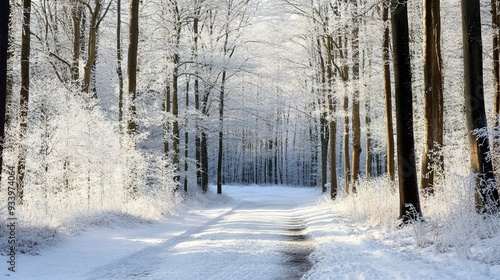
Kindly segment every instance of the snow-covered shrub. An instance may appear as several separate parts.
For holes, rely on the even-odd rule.
[[[21,252],[35,252],[35,246],[50,244],[51,240],[63,235],[76,233],[88,226],[126,224],[127,220],[148,221],[160,218],[169,212],[180,199],[174,190],[176,186],[173,181],[174,170],[171,164],[160,151],[155,153],[138,149],[128,143],[127,136],[120,133],[115,122],[108,121],[94,99],[82,97],[81,91],[63,87],[56,81],[47,81],[33,80],[31,87],[29,121],[28,131],[24,141],[7,140],[5,162],[6,166],[16,166],[18,149],[22,146],[27,150],[23,205],[16,206],[18,246]],[[7,238],[0,238],[0,246],[6,249]],[[16,128],[12,127],[8,137],[16,138]],[[5,228],[3,224],[0,234],[5,235]],[[4,218],[8,215],[4,210],[0,215]]]

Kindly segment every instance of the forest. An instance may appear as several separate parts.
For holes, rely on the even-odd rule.
[[[224,193],[224,185],[260,185],[317,187],[335,204],[346,205],[353,217],[362,217],[386,228],[425,221],[428,235],[435,235],[437,251],[455,246],[473,246],[455,241],[466,231],[476,238],[492,238],[500,233],[498,183],[500,179],[500,142],[498,134],[500,107],[500,1],[456,0],[393,1],[385,0],[63,0],[3,0],[0,9],[0,82],[3,105],[0,129],[3,134],[0,216],[13,215],[9,204],[14,196],[16,218],[23,221],[20,231],[31,232],[16,244],[25,252],[32,252],[37,245],[30,234],[50,240],[62,231],[72,231],[70,224],[109,219],[110,215],[128,215],[157,220],[190,195],[209,192],[209,186],[216,185],[217,194]],[[500,262],[500,254],[484,256],[490,262]],[[469,247],[462,251],[470,255]]]

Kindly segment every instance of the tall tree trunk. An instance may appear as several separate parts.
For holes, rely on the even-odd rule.
[[[201,159],[201,181],[203,193],[208,191],[208,164],[207,137],[206,132],[202,130],[201,135],[201,155],[200,153]]]
[[[492,22],[493,34],[492,38],[493,44],[492,56],[493,60],[493,71],[494,93],[494,130],[498,133],[500,130],[500,62],[500,0],[491,0],[491,6]],[[500,136],[496,135],[493,138],[493,150],[495,151],[495,155],[492,157],[496,180],[498,180],[500,176],[500,158],[498,155],[498,151],[500,147]]]
[[[360,66],[359,43],[359,21],[357,11],[357,0],[353,0],[354,8],[353,18],[352,49],[352,57],[353,61],[352,72],[352,80],[354,84],[354,91],[352,103],[352,131],[353,135],[352,156],[351,180],[352,186],[352,192],[356,194],[356,184],[359,178],[360,162],[360,158],[362,150],[361,145],[361,124],[360,120],[359,89],[359,72]]]
[[[499,203],[498,191],[495,179],[493,173],[492,162],[486,158],[490,151],[489,144],[489,140],[487,134],[474,135],[474,130],[479,129],[487,129],[487,121],[484,104],[483,71],[481,30],[480,7],[480,0],[462,0],[463,37],[464,63],[464,88],[466,115],[472,172],[477,173],[476,182],[476,206],[480,212],[496,211]]]
[[[180,134],[178,116],[178,71],[179,55],[175,53],[174,58],[174,66],[172,86],[172,109],[173,119],[172,130],[173,134],[172,141],[172,162],[175,169],[174,178],[173,178],[176,185],[178,188],[179,178],[179,169],[180,171],[179,164],[180,160],[179,159],[179,151]]]
[[[217,193],[220,194],[222,193],[222,172],[223,150],[223,127],[224,105],[225,84],[226,80],[226,70],[223,70],[222,75],[220,94],[219,107],[219,124],[218,147],[218,152],[217,175]],[[227,33],[226,35],[226,43],[227,41]]]
[[[343,101],[344,119],[344,125],[343,142],[343,150],[344,172],[344,177],[345,183],[344,187],[347,194],[349,194],[350,190],[350,169],[349,146],[349,126],[348,107],[349,99],[347,93],[345,93]]]
[[[390,53],[389,46],[390,37],[389,36],[389,23],[388,14],[390,7],[390,0],[385,0],[383,4],[382,15],[382,19],[385,26],[384,30],[382,51],[383,59],[384,84],[385,106],[385,112],[387,135],[387,170],[390,180],[394,182],[395,176],[395,171],[394,138],[392,108],[392,103],[391,82],[389,54]]]
[[[97,33],[99,16],[101,12],[102,5],[100,0],[95,1],[95,6],[93,11],[91,11],[91,16],[89,30],[88,55],[86,64],[84,67],[83,92],[88,95],[90,90],[91,76],[92,70],[93,70],[97,52]]]
[[[116,41],[116,54],[117,58],[116,71],[118,79],[118,120],[119,130],[121,134],[123,131],[123,94],[124,86],[122,66],[122,59],[121,36],[121,0],[117,0],[117,21],[116,34],[117,32]]]
[[[164,143],[163,141],[164,147],[164,153],[166,157],[170,157],[170,148],[169,144],[170,140],[170,121],[166,119],[164,126]],[[170,81],[168,80],[166,81],[165,94],[165,104],[164,106],[167,117],[171,112],[171,88]]]
[[[195,105],[195,109],[198,113],[200,110],[200,102],[199,79],[198,74],[199,76],[198,53],[198,28],[200,12],[200,5],[199,1],[196,1],[195,11],[194,15],[193,24],[193,30],[194,36],[193,41],[193,58],[195,70],[194,81],[194,91]],[[195,147],[196,175],[197,181],[197,186],[202,188],[202,179],[201,156],[201,130],[198,118],[197,120],[196,118]]]
[[[188,168],[189,146],[189,140],[188,123],[188,119],[186,119],[184,137],[185,142],[184,143],[184,175],[183,188],[185,193],[187,193],[188,189],[188,172]],[[188,78],[186,81],[185,102],[185,109],[188,110],[189,106],[189,96],[190,82]]]
[[[13,89],[14,91],[14,50],[13,43],[15,40],[14,32],[12,30],[14,29],[11,23],[8,28],[9,28],[8,32],[7,55],[7,62],[6,85],[6,91],[5,95],[6,101],[6,106],[5,116],[4,127],[10,127],[12,124],[12,119],[14,119],[12,106],[14,98],[13,99],[14,94]],[[10,15],[10,5],[8,12]],[[4,139],[3,135],[0,139]],[[0,155],[2,154],[0,150]]]
[[[30,90],[30,36],[31,32],[30,28],[31,8],[31,0],[23,0],[23,18],[21,52],[21,84],[20,95],[19,118],[19,153],[17,167],[17,172],[18,176],[17,183],[17,191],[19,199],[19,203],[22,204],[24,197],[24,182],[26,158],[26,148],[24,142],[26,136],[28,125],[28,110]]]
[[[366,139],[365,146],[366,154],[365,173],[366,179],[370,179],[372,172],[372,165],[373,157],[371,147],[371,141],[372,143],[371,134],[371,127],[370,129],[371,124],[370,109],[370,103],[368,99],[365,103],[365,112],[366,134]]]
[[[140,0],[130,0],[130,29],[129,36],[128,59],[127,71],[128,79],[128,88],[127,92],[129,96],[128,105],[128,110],[127,131],[129,135],[133,136],[137,131],[136,114],[136,107],[135,103],[136,97],[136,90],[137,86],[136,82],[137,76],[137,62],[138,46],[139,24],[139,4]]]
[[[327,171],[328,159],[329,125],[327,119],[327,110],[329,94],[324,92],[331,90],[330,88],[326,89],[325,88],[327,85],[327,73],[319,39],[317,39],[317,44],[320,72],[318,80],[323,88],[322,90],[318,89],[318,105],[322,112],[320,116],[320,133],[321,155],[321,185],[323,193],[327,191]],[[329,46],[329,41],[325,44],[327,48],[327,53],[332,51]],[[330,63],[330,60],[327,61]]]
[[[336,129],[337,123],[334,116],[335,110],[335,103],[330,93],[328,97],[328,110],[330,114],[330,119],[328,122],[329,141],[330,159],[330,198],[334,200],[337,196],[338,192],[337,176],[336,169],[337,168],[336,161]]]
[[[412,80],[409,45],[408,19],[407,8],[407,0],[393,0],[391,13],[392,17],[392,26],[394,69],[396,106],[398,162],[399,189],[400,197],[400,218],[403,223],[420,219],[422,215],[420,204],[415,162],[414,137],[413,131]]]
[[[71,16],[72,17],[73,37],[72,61],[71,64],[71,81],[74,86],[78,85],[79,75],[80,46],[81,44],[80,40],[81,32],[81,25],[82,7],[78,1],[74,1],[73,4]]]
[[[424,103],[424,151],[422,156],[421,179],[421,187],[424,192],[430,194],[434,193],[434,185],[437,174],[436,166],[442,167],[443,163],[443,159],[440,155],[437,159],[432,153],[439,153],[443,143],[443,118],[444,116],[443,103],[442,78],[440,40],[440,0],[424,0]]]
[[[9,40],[9,30],[10,10],[10,6],[9,1],[1,1],[0,4],[0,180],[2,176],[4,142],[5,130],[7,91],[8,93],[7,84],[7,80]]]
[[[179,115],[178,102],[178,94],[179,90],[178,81],[179,76],[180,56],[179,52],[181,36],[181,17],[178,6],[177,1],[174,1],[173,5],[174,5],[173,9],[175,18],[175,52],[173,56],[173,63],[174,65],[172,81],[172,106],[173,122],[172,126],[173,130],[172,145],[173,153],[172,158],[173,158],[172,162],[175,169],[174,176],[174,182],[177,190],[179,184],[180,178],[180,165],[180,149],[179,145],[180,141],[180,133],[178,115]]]
[[[500,0],[491,0],[492,28],[493,26],[493,53],[492,51],[493,59],[493,70],[494,90],[495,110],[494,108],[495,125],[495,129],[499,129],[500,124],[500,120],[498,119],[500,115],[500,25]],[[499,139],[495,140],[499,142]]]

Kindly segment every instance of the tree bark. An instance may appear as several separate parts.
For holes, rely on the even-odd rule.
[[[370,106],[370,102],[367,100],[365,103],[365,112],[366,134],[366,141],[365,145],[366,155],[365,175],[366,179],[370,179],[370,178],[372,174],[372,165],[373,157],[371,148],[372,142],[370,125],[371,127]]]
[[[73,47],[72,51],[71,74],[71,81],[74,86],[78,85],[79,77],[79,70],[80,50],[81,44],[80,40],[81,32],[81,25],[82,7],[78,1],[74,1],[73,4],[71,16],[72,20],[73,34]]]
[[[382,51],[383,61],[384,84],[385,106],[385,112],[387,135],[387,170],[390,180],[394,182],[395,176],[395,170],[394,139],[392,107],[392,100],[390,67],[389,56],[390,56],[389,43],[390,39],[389,34],[389,25],[388,14],[390,7],[390,0],[386,0],[383,4],[382,15],[382,19],[385,26],[384,30]]]
[[[493,48],[492,52],[493,68],[494,96],[494,128],[493,128],[496,132],[497,135],[500,129],[500,62],[500,0],[491,0],[491,10],[492,22],[493,34],[492,38]],[[492,158],[495,175],[497,180],[499,179],[500,158],[498,155],[498,151],[500,147],[500,136],[494,135],[493,138],[493,149],[495,154]]]
[[[486,158],[490,151],[488,135],[484,133],[478,135],[474,135],[474,131],[478,129],[487,129],[487,121],[484,104],[483,70],[482,49],[480,6],[479,0],[462,0],[462,16],[464,63],[464,88],[466,115],[472,172],[477,173],[476,182],[476,204],[478,211],[485,212],[496,211],[498,207],[498,191],[496,182],[493,173],[492,163]]]
[[[222,172],[223,150],[223,129],[224,107],[224,96],[225,92],[226,72],[225,68],[222,73],[221,87],[220,91],[219,110],[219,124],[218,147],[218,151],[217,174],[217,193],[220,194],[222,193],[222,181],[223,177]],[[227,34],[226,32],[226,44],[227,42]]]
[[[121,0],[117,0],[117,25],[116,30],[117,34],[116,41],[116,54],[117,58],[116,71],[118,79],[118,118],[119,130],[121,134],[123,131],[123,94],[124,86],[122,66],[122,59],[121,36]]]
[[[398,172],[399,182],[400,204],[400,220],[404,223],[415,220],[421,219],[422,214],[420,205],[415,163],[414,136],[413,132],[412,79],[409,45],[408,20],[407,9],[407,0],[393,0],[391,13],[392,19],[393,54],[394,66],[396,109],[397,131]]]
[[[491,0],[491,11],[492,17],[493,37],[492,36],[493,43],[493,53],[492,51],[493,59],[493,70],[494,92],[494,99],[495,101],[494,106],[495,129],[499,129],[500,123],[499,119],[500,111],[500,25],[500,0]],[[500,141],[497,138],[495,142]]]
[[[352,157],[351,179],[352,187],[352,192],[356,194],[356,184],[359,178],[360,162],[360,158],[362,150],[361,145],[361,124],[360,120],[359,87],[359,72],[360,66],[359,43],[359,21],[357,13],[357,0],[353,0],[354,7],[352,8],[355,10],[352,14],[353,19],[352,46],[352,57],[353,61],[352,72],[352,79],[354,86],[354,90],[352,102],[352,136],[353,134]]]
[[[19,199],[19,203],[22,204],[24,197],[24,182],[26,158],[26,148],[24,144],[24,140],[26,136],[28,125],[28,110],[30,90],[30,44],[31,42],[30,37],[31,31],[30,27],[31,9],[31,0],[23,0],[23,18],[21,52],[21,82],[19,112],[19,153],[17,167],[17,173],[18,177],[17,182],[17,191]]]
[[[86,65],[84,66],[84,70],[83,91],[84,93],[89,94],[91,79],[91,74],[94,67],[97,51],[97,33],[99,16],[101,12],[102,5],[100,0],[95,1],[95,6],[93,11],[91,11],[91,16],[89,30],[89,38],[87,60]]]
[[[128,112],[127,129],[128,134],[132,136],[136,134],[137,130],[136,115],[136,105],[135,105],[137,85],[136,83],[137,75],[137,62],[138,46],[139,24],[139,0],[130,0],[130,27],[129,36],[128,59],[127,71],[128,79],[128,90],[127,90],[129,97]]]
[[[172,141],[172,162],[175,169],[174,176],[174,182],[177,190],[180,179],[179,175],[180,173],[180,158],[179,160],[180,152],[179,144],[180,142],[180,133],[178,117],[179,113],[178,102],[178,95],[179,89],[178,84],[179,72],[180,56],[179,52],[181,35],[181,17],[178,6],[177,1],[173,1],[173,7],[172,7],[175,19],[175,48],[173,58],[173,62],[172,91],[172,109],[173,119],[172,130],[173,134]]]
[[[442,156],[435,157],[434,153],[439,153],[443,144],[444,119],[442,80],[442,63],[440,45],[440,35],[441,31],[440,16],[440,0],[424,0],[424,151],[422,156],[421,177],[421,188],[426,193],[431,195],[434,191],[434,185],[437,174],[437,167],[442,170],[443,162],[444,161]]]

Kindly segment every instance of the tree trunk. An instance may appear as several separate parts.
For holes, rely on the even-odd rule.
[[[173,158],[172,162],[175,169],[174,176],[174,184],[176,184],[176,190],[179,184],[180,178],[180,158],[180,150],[179,146],[180,140],[180,133],[178,115],[179,115],[178,102],[178,94],[179,90],[178,83],[179,74],[180,58],[179,50],[180,46],[181,34],[181,17],[178,6],[177,1],[174,1],[173,5],[174,5],[173,9],[175,20],[175,49],[173,57],[173,65],[174,65],[172,81],[172,100],[173,128],[172,146],[173,150]]]
[[[495,110],[494,108],[495,125],[495,129],[499,129],[500,123],[499,119],[500,111],[500,25],[500,0],[491,0],[492,28],[493,26],[493,53],[492,51],[493,59],[493,70],[494,90]],[[496,141],[500,141],[497,138]]]
[[[207,192],[208,190],[208,161],[207,140],[207,136],[205,131],[202,131],[201,134],[201,155],[200,153],[201,159],[201,183],[203,192]]]
[[[24,142],[26,135],[28,124],[28,119],[27,121],[30,89],[30,42],[31,44],[30,36],[31,32],[30,28],[31,8],[31,0],[23,0],[23,18],[21,52],[21,86],[20,95],[19,118],[19,154],[17,166],[17,172],[18,176],[17,183],[17,191],[19,199],[19,203],[22,204],[24,196],[24,181],[25,171],[26,155],[27,151]]]
[[[172,85],[172,109],[173,119],[172,130],[173,134],[172,141],[172,158],[173,158],[172,162],[175,169],[174,176],[174,182],[178,188],[179,178],[179,169],[180,171],[179,164],[180,160],[179,159],[179,148],[180,134],[178,116],[178,71],[179,55],[175,53],[174,58],[174,67]]]
[[[353,18],[352,47],[352,57],[353,61],[352,72],[352,80],[354,84],[354,90],[352,104],[352,131],[353,135],[352,156],[351,180],[352,186],[352,192],[356,194],[356,184],[359,178],[360,162],[360,158],[362,150],[361,145],[361,139],[359,94],[359,72],[360,66],[359,43],[359,21],[357,13],[357,0],[353,0],[354,8]]]
[[[188,123],[188,119],[186,119],[184,137],[185,142],[184,143],[184,175],[183,188],[185,193],[187,193],[188,189],[188,172],[188,168],[189,146],[189,140]],[[190,82],[188,78],[186,81],[185,102],[185,110],[188,110],[189,106],[189,96]]]
[[[386,123],[387,135],[387,170],[390,180],[394,182],[395,176],[395,171],[394,138],[392,108],[391,77],[390,73],[389,50],[389,43],[390,39],[389,34],[389,27],[388,12],[390,8],[390,0],[386,0],[383,5],[382,14],[382,19],[385,25],[383,39],[383,45],[382,47],[384,80],[385,110]]]
[[[422,156],[421,179],[421,188],[426,193],[431,195],[434,191],[434,184],[438,165],[442,170],[443,160],[441,156],[436,159],[433,153],[439,153],[443,143],[443,116],[443,102],[442,79],[440,40],[440,0],[425,0],[424,4],[424,104],[424,151]]]
[[[343,151],[344,169],[345,191],[348,195],[350,191],[350,169],[349,146],[349,126],[348,107],[349,99],[347,95],[347,93],[346,92],[343,100],[344,118],[344,122],[343,145]]]
[[[130,0],[130,29],[129,36],[128,59],[127,73],[128,77],[128,89],[127,91],[129,96],[127,128],[128,134],[132,136],[136,134],[137,130],[136,115],[136,107],[135,102],[136,98],[136,94],[137,63],[138,43],[139,25],[139,0]]]
[[[403,223],[421,219],[422,214],[420,205],[417,178],[415,164],[414,137],[413,133],[412,78],[409,47],[408,19],[407,10],[407,0],[393,0],[391,13],[392,17],[392,26],[394,69],[396,106],[397,134],[399,190],[400,196],[400,218]]]
[[[170,157],[170,148],[169,144],[170,140],[170,123],[168,119],[165,121],[164,128],[164,143],[163,141],[164,147],[164,153],[166,157]],[[165,94],[165,103],[164,107],[167,114],[167,115],[171,113],[171,88],[170,81],[168,80],[166,81]]]
[[[365,103],[365,112],[366,134],[366,140],[365,147],[366,153],[365,174],[366,179],[370,179],[372,172],[372,163],[373,159],[371,147],[371,133],[370,128],[371,124],[370,109],[370,103],[368,99]]]
[[[117,34],[116,41],[116,50],[117,60],[116,71],[118,79],[118,118],[119,130],[121,134],[123,131],[122,123],[123,121],[123,93],[124,85],[122,67],[122,60],[121,37],[121,0],[117,0],[117,25],[116,30]]]
[[[217,175],[217,193],[220,194],[222,193],[222,172],[223,150],[223,133],[224,99],[225,88],[226,76],[226,70],[223,70],[222,75],[220,94],[219,107],[219,124],[218,147],[218,152]],[[226,43],[227,41],[227,33],[226,35]]]
[[[335,120],[334,112],[335,110],[335,106],[333,96],[329,95],[328,98],[330,116],[330,120],[328,122],[329,141],[330,159],[330,195],[331,199],[335,199],[338,193],[338,189],[336,169],[337,165],[336,164],[336,128],[337,124]]]
[[[79,2],[75,1],[73,4],[71,18],[72,16],[73,38],[72,60],[71,67],[71,81],[74,86],[78,86],[79,74],[80,47],[81,43],[80,41],[81,31],[81,25],[82,7]]]
[[[86,64],[84,69],[83,92],[88,95],[90,90],[91,76],[92,70],[93,70],[96,57],[97,49],[97,35],[98,21],[101,10],[102,5],[100,0],[95,1],[95,5],[94,9],[91,13],[91,17],[90,21],[89,32],[88,55]]]
[[[193,22],[193,30],[194,36],[193,41],[193,58],[195,70],[194,81],[194,87],[195,109],[198,113],[200,109],[200,103],[199,80],[199,70],[198,72],[199,67],[197,59],[198,55],[198,27],[200,12],[200,8],[198,0],[196,4]],[[201,156],[201,131],[198,118],[196,121],[195,144],[195,152],[196,170],[197,186],[202,188],[202,179]]]
[[[478,135],[474,135],[475,129],[487,129],[487,120],[485,112],[484,101],[482,49],[480,9],[479,0],[462,0],[462,4],[464,65],[464,88],[466,115],[472,172],[477,173],[476,182],[476,205],[479,212],[485,212],[496,211],[498,206],[498,191],[495,179],[493,173],[492,163],[486,158],[490,151],[488,135],[484,133]]]
[[[493,61],[493,71],[494,93],[494,129],[497,134],[500,130],[500,61],[500,0],[491,0],[491,9],[492,19],[493,37],[492,35],[493,47],[492,55]],[[496,180],[498,180],[500,176],[500,158],[498,155],[498,151],[500,148],[500,136],[496,135],[493,138],[493,143],[494,156],[492,157]]]

